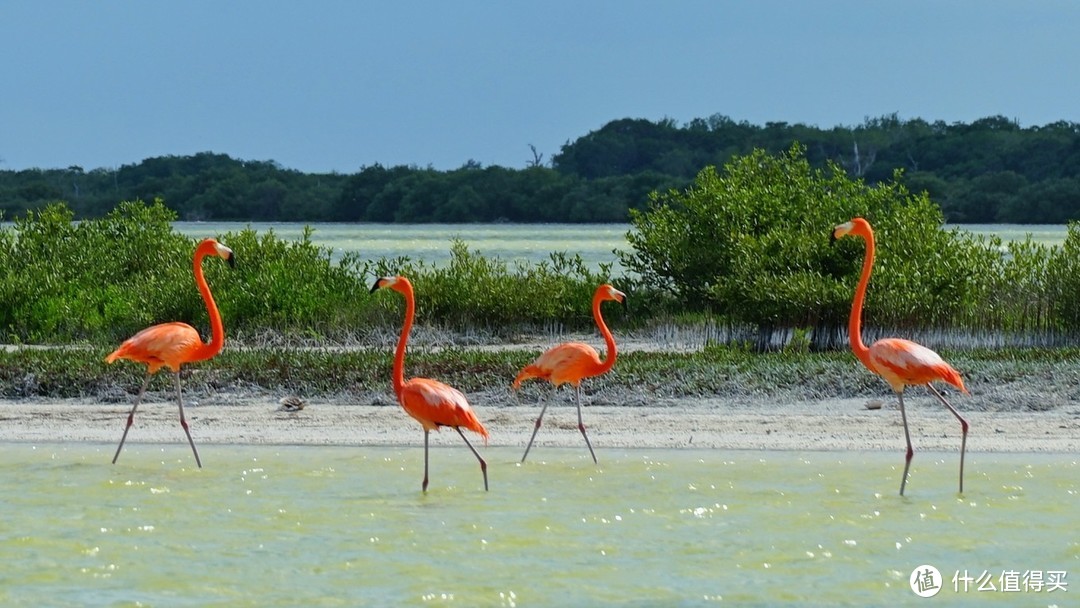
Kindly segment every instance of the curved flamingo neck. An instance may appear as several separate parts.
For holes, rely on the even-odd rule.
[[[204,275],[202,265],[203,259],[208,253],[201,245],[196,251],[194,258],[194,274],[197,287],[207,308],[211,326],[211,339],[209,343],[204,343],[197,351],[193,360],[202,360],[211,358],[220,353],[224,345],[225,334],[219,310],[214,300]]]
[[[873,232],[867,229],[866,233],[858,233],[863,237],[866,244],[866,250],[860,278],[855,292],[848,324],[849,339],[853,353],[872,371],[874,368],[870,361],[869,350],[862,340],[861,333],[861,316],[875,255],[875,244]]]
[[[592,305],[592,310],[595,321],[599,329],[605,340],[607,352],[604,360],[596,371],[596,375],[604,374],[613,368],[617,358],[617,353],[616,344],[612,334],[602,318],[601,311],[601,306],[602,300],[601,296],[598,292],[594,297]]]
[[[415,299],[411,284],[402,281],[397,288],[405,298],[405,316],[402,331],[395,352],[392,375],[392,383],[395,393],[399,396],[404,387],[404,358],[409,334],[413,324],[415,313]]]

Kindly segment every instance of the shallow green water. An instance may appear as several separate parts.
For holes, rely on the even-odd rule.
[[[350,252],[368,260],[404,256],[443,267],[451,259],[451,244],[454,239],[464,240],[470,251],[477,251],[489,258],[497,257],[510,264],[550,262],[551,252],[563,252],[571,256],[579,254],[587,266],[596,271],[601,263],[612,265],[617,271],[620,267],[613,250],[630,250],[625,236],[630,228],[629,224],[385,224],[360,223],[317,223],[309,225],[313,228],[312,241],[318,245],[331,248],[336,258]],[[301,238],[305,224],[280,222],[271,223],[221,222],[174,222],[177,232],[196,237],[239,231],[249,227],[260,234],[272,229],[281,239],[297,240]]]
[[[431,491],[421,494],[422,448],[203,446],[205,470],[194,469],[186,445],[130,445],[119,465],[109,465],[112,446],[0,444],[0,478],[5,486],[0,512],[0,606],[183,606],[590,605],[753,605],[798,604],[901,605],[937,601],[943,605],[1073,605],[1080,588],[1051,592],[953,591],[955,571],[992,575],[995,586],[1006,571],[1066,571],[1066,583],[1080,584],[1080,459],[1070,455],[969,454],[966,494],[955,494],[956,454],[917,453],[907,497],[896,496],[901,453],[861,453],[598,449],[601,466],[594,466],[582,449],[537,449],[521,467],[519,449],[487,449],[492,491],[484,493],[475,461],[465,448],[433,448]],[[934,564],[944,575],[944,588],[934,601],[919,599],[910,589],[907,576],[921,564]]]
[[[564,252],[570,255],[580,255],[585,263],[595,271],[601,263],[612,265],[615,275],[623,270],[612,250],[631,251],[625,235],[632,229],[630,224],[384,224],[361,223],[313,223],[312,242],[332,249],[336,258],[345,253],[355,253],[366,259],[390,258],[404,256],[441,266],[450,260],[451,241],[456,238],[465,241],[470,250],[477,250],[487,257],[497,257],[510,263],[519,262],[537,263],[549,261],[551,252]],[[294,222],[174,222],[177,231],[196,238],[251,228],[261,233],[272,230],[282,239],[299,240],[306,224]],[[1030,234],[1035,241],[1048,245],[1060,245],[1068,232],[1064,225],[984,224],[949,224],[947,230],[956,227],[978,234],[996,234],[1005,241],[1016,240],[1023,241]]]

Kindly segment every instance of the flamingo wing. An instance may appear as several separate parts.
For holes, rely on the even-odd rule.
[[[467,428],[483,436],[486,442],[489,436],[488,432],[476,416],[463,393],[456,389],[439,381],[423,378],[414,378],[405,383],[399,395],[399,401],[408,414],[421,423],[426,430],[436,430],[442,426]]]
[[[583,343],[571,342],[557,345],[550,348],[539,356],[522,370],[515,379],[514,384],[515,388],[519,386],[521,381],[531,378],[539,378],[550,382],[557,386],[567,382],[576,385],[583,379],[595,375],[594,370],[601,365],[599,353],[591,346]]]
[[[890,338],[880,340],[871,345],[869,353],[878,373],[896,390],[908,385],[924,385],[936,381],[946,382],[967,393],[959,373],[935,352],[917,343],[905,339]]]
[[[202,340],[197,330],[188,324],[180,322],[170,322],[152,326],[139,332],[124,342],[104,360],[109,364],[118,359],[126,359],[147,364],[150,372],[155,373],[164,365],[177,372],[182,364],[189,360],[188,354],[202,345]]]

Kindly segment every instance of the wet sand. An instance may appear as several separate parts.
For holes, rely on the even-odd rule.
[[[629,406],[586,405],[583,409],[584,422],[596,450],[612,447],[749,449],[754,450],[904,450],[903,430],[895,399],[881,398],[882,409],[867,409],[872,400],[854,399],[778,402],[747,400],[682,398]],[[213,393],[192,396],[185,408],[195,442],[203,444],[389,445],[422,445],[422,428],[386,395],[357,400],[312,400],[299,412],[283,411],[275,395]],[[0,442],[118,442],[131,401],[21,399],[0,401]],[[963,396],[953,401],[971,424],[967,448],[973,452],[1080,452],[1080,405],[1065,403],[1046,411],[1002,412],[964,411]],[[488,398],[470,395],[475,411],[490,433],[490,446],[525,446],[541,405],[536,399]],[[951,451],[960,449],[960,426],[954,417],[929,395],[912,393],[905,401],[915,450]],[[128,441],[143,443],[181,443],[185,440],[170,393],[154,393],[138,410]],[[552,400],[535,444],[539,446],[584,447],[569,390],[543,396]],[[454,432],[432,433],[432,445],[451,445],[461,442]]]

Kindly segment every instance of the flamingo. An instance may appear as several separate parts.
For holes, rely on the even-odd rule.
[[[381,288],[389,288],[402,294],[406,304],[403,328],[395,353],[392,376],[392,386],[400,404],[407,413],[421,424],[424,430],[424,476],[421,490],[426,493],[429,482],[428,470],[429,440],[430,431],[446,426],[454,428],[479,462],[483,477],[485,492],[488,488],[487,464],[462,432],[463,427],[479,434],[487,442],[489,433],[475,415],[464,394],[449,385],[427,378],[413,378],[405,381],[403,369],[405,350],[415,314],[415,299],[412,285],[407,278],[400,276],[378,278],[371,287],[370,294]]]
[[[903,393],[907,385],[925,385],[948,409],[961,424],[962,435],[959,476],[959,492],[963,492],[964,457],[969,424],[931,383],[937,381],[945,382],[954,386],[964,393],[968,392],[959,373],[935,352],[912,341],[895,338],[880,339],[867,348],[861,340],[861,313],[874,259],[875,247],[873,231],[869,223],[865,219],[857,217],[834,228],[830,241],[849,235],[863,237],[867,246],[861,274],[855,293],[849,320],[849,337],[852,349],[857,358],[872,372],[883,378],[897,395],[907,445],[905,465],[900,487],[900,496],[904,493],[911,461],[914,453],[904,406]]]
[[[125,428],[112,462],[116,463],[133,422],[133,418],[151,378],[164,366],[172,370],[175,378],[181,425],[192,449],[198,466],[202,467],[200,457],[193,440],[185,417],[181,391],[180,368],[183,364],[206,360],[216,356],[222,349],[225,337],[221,317],[205,279],[202,269],[202,259],[208,255],[214,255],[226,260],[231,267],[235,267],[234,252],[211,237],[202,241],[197,247],[194,254],[194,276],[199,291],[207,307],[210,319],[212,336],[210,343],[203,343],[198,331],[190,325],[180,322],[163,323],[146,328],[125,341],[114,351],[105,358],[105,362],[110,364],[120,358],[147,364],[147,374],[128,416]]]
[[[539,378],[549,381],[557,387],[568,382],[574,386],[579,430],[584,438],[593,460],[598,462],[583,424],[581,410],[580,384],[583,379],[602,375],[612,369],[617,359],[616,343],[601,315],[601,302],[606,301],[618,301],[626,308],[626,295],[608,284],[598,286],[592,300],[592,310],[594,319],[605,340],[607,351],[607,358],[601,362],[598,352],[591,346],[583,343],[573,342],[564,343],[551,347],[520,371],[513,382],[513,389],[518,389],[522,381],[532,378]],[[540,426],[548,404],[545,403],[535,423],[533,432],[521,461],[525,461]]]

